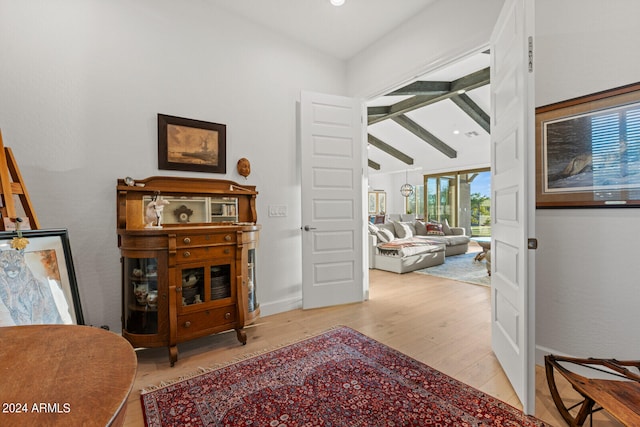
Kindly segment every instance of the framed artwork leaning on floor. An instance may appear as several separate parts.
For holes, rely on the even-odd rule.
[[[0,326],[40,324],[84,324],[67,229],[52,229],[50,230],[33,230],[21,231],[19,236],[16,232],[0,232]],[[14,248],[17,237],[28,241],[23,249]]]

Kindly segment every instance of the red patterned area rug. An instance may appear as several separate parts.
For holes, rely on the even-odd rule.
[[[141,397],[146,426],[152,426],[367,426],[546,426],[539,420],[527,416],[513,407],[351,329],[340,327],[297,343],[217,369],[150,390],[143,390]]]

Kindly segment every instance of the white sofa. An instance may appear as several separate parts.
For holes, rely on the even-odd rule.
[[[470,239],[465,234],[464,228],[456,227],[449,227],[447,223],[439,225],[420,221],[408,222],[395,221],[377,225],[369,224],[369,267],[399,273],[403,273],[445,263],[445,257],[467,253]],[[398,246],[398,250],[394,251],[388,247]],[[407,248],[401,247],[406,244]],[[384,245],[391,242],[391,245]]]
[[[433,245],[429,244],[421,246],[420,250],[409,254],[401,252],[395,253],[391,251],[384,251],[378,248],[378,237],[369,233],[369,269],[373,268],[398,273],[404,273],[421,269],[441,264],[445,262],[445,246],[441,244],[437,244]]]

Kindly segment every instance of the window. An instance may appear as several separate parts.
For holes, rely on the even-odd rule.
[[[424,175],[425,189],[423,198],[425,205],[423,211],[427,220],[442,222],[446,219],[451,226],[464,227],[468,236],[491,236],[490,209],[490,169],[480,169],[479,170],[459,171],[451,173],[435,175]]]
[[[416,214],[416,218],[422,218],[424,210],[424,185],[416,185],[412,194],[406,198],[405,205],[405,209],[406,213],[411,214]]]

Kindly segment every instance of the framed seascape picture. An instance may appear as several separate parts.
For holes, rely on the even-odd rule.
[[[158,169],[169,170],[191,171],[217,173],[226,173],[226,125],[166,115],[158,114]]]
[[[536,109],[536,205],[540,208],[573,207],[640,207],[640,83],[637,83],[561,102]]]
[[[51,230],[30,230],[21,232],[21,237],[29,240],[23,251],[12,248],[12,240],[19,237],[16,232],[0,232],[0,326],[39,324],[84,324],[83,316],[77,286],[67,229],[53,229]]]

